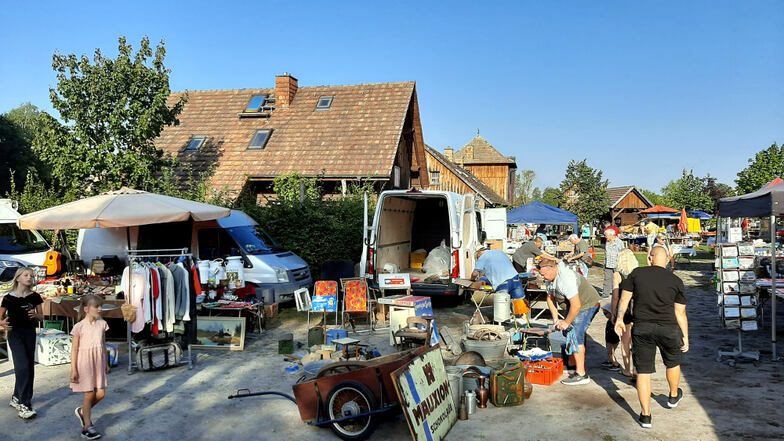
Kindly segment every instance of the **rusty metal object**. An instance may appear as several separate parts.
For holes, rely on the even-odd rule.
[[[359,361],[345,361],[343,362],[336,362],[331,364],[324,367],[317,373],[316,378],[322,378],[335,375],[342,374],[361,369],[367,367],[367,363]]]
[[[482,366],[486,366],[485,360],[480,353],[472,351],[463,353],[460,357],[458,357],[454,364],[457,365],[465,365]]]

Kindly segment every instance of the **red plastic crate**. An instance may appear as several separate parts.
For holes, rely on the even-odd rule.
[[[530,363],[525,377],[530,383],[540,385],[551,385],[561,377],[563,373],[563,360],[560,358],[550,358]]]

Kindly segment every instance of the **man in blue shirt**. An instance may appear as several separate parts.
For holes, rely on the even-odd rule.
[[[482,273],[493,288],[495,292],[507,292],[512,300],[518,300],[524,298],[524,292],[518,277],[518,272],[514,267],[509,257],[503,251],[497,250],[489,250],[486,248],[480,248],[476,253],[477,260],[473,271],[471,275],[471,280],[477,280]]]

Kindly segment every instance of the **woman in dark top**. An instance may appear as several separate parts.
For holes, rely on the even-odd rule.
[[[15,378],[15,386],[10,405],[18,411],[18,416],[24,419],[33,418],[36,414],[31,403],[33,391],[34,371],[34,358],[37,320],[41,319],[40,306],[43,302],[39,294],[32,292],[34,281],[33,271],[29,268],[21,268],[15,273],[10,291],[3,296],[0,305],[0,329],[6,329],[8,343],[13,359]]]

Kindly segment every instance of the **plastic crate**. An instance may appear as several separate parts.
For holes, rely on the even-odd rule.
[[[526,374],[526,379],[533,384],[542,385],[551,385],[557,381],[563,375],[563,360],[559,358],[550,358],[544,360],[533,362],[528,365],[528,370]]]

